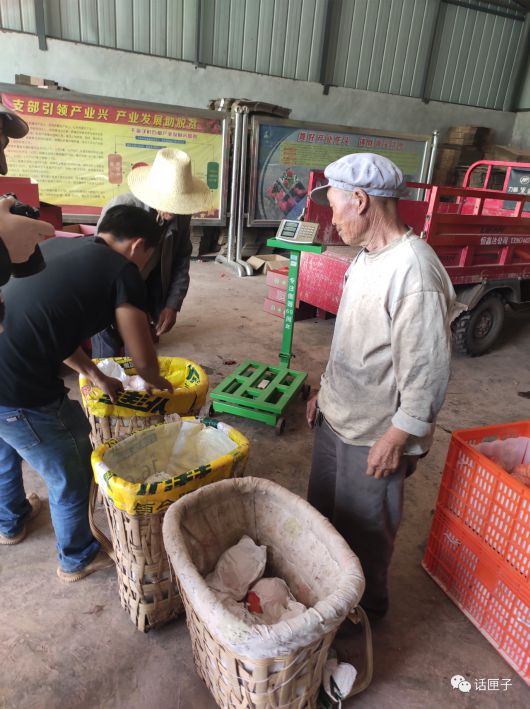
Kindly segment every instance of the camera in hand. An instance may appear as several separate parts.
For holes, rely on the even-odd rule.
[[[33,253],[25,262],[17,263],[11,263],[11,272],[13,277],[20,278],[33,275],[44,269],[45,263],[42,252],[37,244]],[[10,212],[15,215],[22,216],[34,219],[39,219],[40,215],[39,210],[29,205],[18,200],[15,193],[7,193],[2,197],[14,197],[16,201],[10,208]]]

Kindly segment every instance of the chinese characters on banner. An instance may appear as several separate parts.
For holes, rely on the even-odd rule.
[[[221,184],[223,148],[223,130],[221,117],[206,118],[144,108],[102,105],[71,100],[2,93],[2,102],[22,115],[31,128],[25,139],[10,142],[9,149],[9,176],[30,177],[39,183],[40,200],[63,206],[65,213],[98,214],[101,207],[117,194],[128,191],[127,175],[136,164],[151,164],[157,150],[169,147],[182,150],[189,154],[192,160],[194,175],[204,180],[213,192],[210,212],[198,216],[216,221],[221,215]]]

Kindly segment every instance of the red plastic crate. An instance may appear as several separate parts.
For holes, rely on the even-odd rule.
[[[301,257],[298,285],[298,298],[302,301],[312,305],[326,312],[337,314],[343,290],[344,277],[352,261],[353,252],[345,246],[341,253],[327,252],[320,254],[308,252],[302,252]]]
[[[273,287],[286,291],[288,284],[288,275],[289,267],[283,267],[278,269],[272,269],[266,273],[266,286]]]
[[[530,591],[525,584],[517,582],[513,572],[507,572],[505,566],[495,553],[454,516],[438,508],[434,517],[428,544],[422,564],[424,568],[447,595],[473,623],[526,683],[530,685]]]
[[[286,300],[286,296],[287,292],[281,288],[271,287],[267,287],[267,299],[280,303],[285,304]]]
[[[530,437],[530,421],[519,422],[453,432],[448,454],[442,477],[437,506],[449,511],[491,549],[506,566],[507,570],[512,571],[530,589],[530,489],[515,479],[507,472],[477,450],[474,445],[487,440],[503,439],[521,436]]]

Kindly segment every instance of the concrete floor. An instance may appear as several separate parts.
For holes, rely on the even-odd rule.
[[[446,403],[439,418],[433,450],[407,483],[405,512],[391,571],[391,609],[388,617],[374,629],[375,674],[371,688],[343,706],[416,709],[431,707],[528,707],[530,690],[475,628],[430,579],[420,566],[428,533],[451,429],[530,418],[530,401],[516,394],[530,389],[530,313],[509,316],[501,344],[490,354],[477,360],[454,356],[453,374]],[[47,506],[31,527],[31,533],[21,546],[0,548],[0,666],[0,706],[12,709],[51,709],[62,707],[113,709],[207,709],[215,706],[203,683],[196,677],[184,619],[146,635],[138,633],[120,606],[113,568],[70,586],[61,585],[55,575],[54,539]],[[223,362],[251,357],[274,362],[279,348],[281,321],[261,311],[266,288],[264,277],[239,279],[215,263],[193,263],[191,289],[174,331],[163,339],[159,353],[189,356],[207,368],[212,387],[234,367]],[[300,401],[293,407],[284,437],[276,437],[272,429],[245,420],[225,417],[251,439],[251,454],[246,473],[271,478],[303,496],[306,489],[312,438],[305,424],[304,405]],[[311,384],[316,385],[326,360],[335,321],[307,320],[296,324],[294,367],[308,371]],[[505,693],[472,690],[467,696],[451,688],[450,679],[455,674],[465,675],[473,685],[475,678],[511,678],[511,685]],[[27,470],[27,490],[47,494],[41,481],[31,470]]]

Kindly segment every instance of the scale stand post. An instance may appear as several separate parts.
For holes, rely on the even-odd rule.
[[[309,393],[309,387],[305,383],[307,373],[294,370],[289,367],[292,356],[292,347],[298,278],[301,252],[323,253],[325,246],[316,244],[288,243],[282,240],[268,239],[267,245],[274,248],[279,248],[290,251],[290,260],[282,342],[278,365],[267,364],[251,360],[245,360],[211,392],[212,405],[211,409],[213,413],[224,412],[275,426],[278,434],[283,432],[285,424],[284,413],[287,407],[300,391],[305,398]]]
[[[300,260],[302,251],[309,251],[315,253],[321,253],[325,250],[325,246],[318,244],[305,244],[289,243],[275,238],[267,239],[267,246],[290,251],[290,258],[284,318],[283,333],[279,361],[280,367],[288,368],[292,357],[292,345],[294,330],[294,320],[295,314]]]

